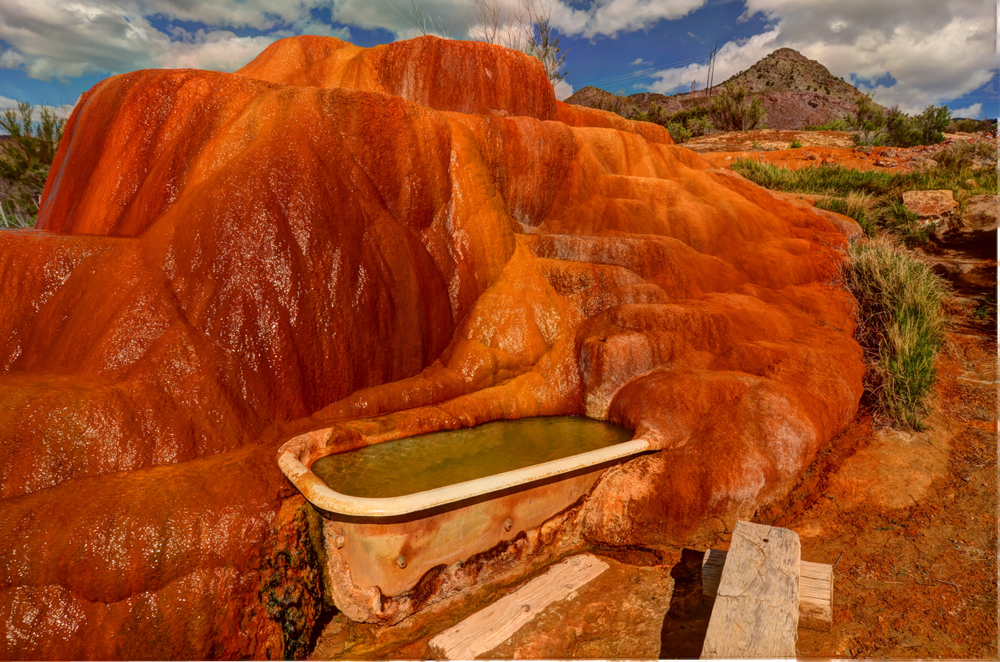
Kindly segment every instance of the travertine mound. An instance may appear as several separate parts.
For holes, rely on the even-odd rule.
[[[853,338],[853,298],[837,285],[844,237],[828,219],[780,201],[751,184],[713,172],[698,155],[673,145],[662,128],[556,102],[541,66],[521,54],[481,44],[424,38],[364,50],[331,38],[303,37],[278,42],[238,73],[144,70],[104,80],[84,96],[71,117],[43,197],[38,230],[0,232],[0,434],[4,440],[0,487],[0,616],[4,658],[181,658],[302,656],[323,604],[307,513],[273,460],[280,440],[312,427],[338,425],[353,446],[435,428],[541,414],[582,414],[613,419],[665,449],[610,472],[583,508],[584,536],[601,544],[655,547],[691,541],[787,491],[824,443],[852,420],[861,391],[862,357]]]

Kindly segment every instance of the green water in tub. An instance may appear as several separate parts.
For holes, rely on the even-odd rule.
[[[501,473],[614,445],[631,439],[631,433],[610,423],[581,417],[564,416],[527,418],[511,421],[496,421],[470,428],[419,435],[373,445],[353,451],[325,456],[315,461],[310,469],[335,491],[351,496],[381,498],[406,495]]]

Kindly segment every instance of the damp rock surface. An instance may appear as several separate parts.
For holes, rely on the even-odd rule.
[[[830,218],[782,201],[754,185],[710,171],[710,163],[673,143],[663,128],[559,103],[538,62],[495,46],[427,37],[365,50],[332,38],[301,37],[278,41],[241,71],[148,70],[107,78],[83,96],[71,116],[45,188],[36,231],[0,231],[0,453],[0,621],[8,634],[0,646],[3,658],[200,658],[300,655],[325,606],[306,584],[316,581],[315,530],[289,502],[296,493],[279,471],[274,454],[280,442],[304,430],[332,425],[345,446],[508,418],[564,414],[608,418],[663,450],[610,470],[583,507],[581,534],[592,544],[657,548],[702,539],[787,492],[824,443],[852,421],[861,393],[862,355],[854,339],[853,299],[837,283],[846,239]]]

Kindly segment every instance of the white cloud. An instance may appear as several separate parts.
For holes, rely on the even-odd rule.
[[[645,60],[640,57],[630,63],[630,66],[634,66],[651,65],[653,62]]]
[[[553,85],[556,98],[561,101],[564,100],[573,94],[574,90],[573,86],[568,83],[564,80],[560,80]]]
[[[983,108],[982,103],[975,103],[970,106],[953,110],[951,112],[952,117],[958,118],[981,119],[983,112]]]
[[[715,80],[719,82],[745,69],[777,48],[789,47],[824,65],[835,75],[850,81],[851,73],[869,81],[889,74],[896,80],[892,85],[880,84],[874,88],[876,99],[885,106],[897,105],[907,112],[918,112],[926,106],[962,96],[986,83],[997,66],[995,0],[745,0],[747,16],[760,12],[771,22],[772,28],[740,44],[731,42],[721,47],[716,63]],[[669,92],[688,87],[692,79],[705,80],[706,64],[659,71],[651,90]]]
[[[552,5],[552,25],[566,35],[590,38],[604,36],[613,38],[620,34],[648,28],[662,20],[678,19],[705,5],[708,0],[596,0],[586,9],[576,9],[571,3],[562,1]]]

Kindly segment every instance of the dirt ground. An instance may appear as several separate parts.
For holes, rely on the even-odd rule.
[[[828,633],[800,628],[797,649],[801,658],[918,659],[998,659],[997,476],[997,420],[996,231],[944,235],[919,250],[952,285],[955,295],[946,303],[953,322],[937,364],[937,381],[926,430],[908,433],[886,427],[863,410],[848,430],[830,442],[785,501],[758,512],[753,521],[792,529],[800,535],[803,560],[834,565],[834,624]],[[555,603],[484,658],[699,658],[712,604],[701,595],[700,550],[675,550],[664,555],[588,550],[605,558],[611,568],[570,597]],[[324,628],[314,648],[313,659],[426,659],[430,638],[517,587],[513,582],[488,594],[439,606],[430,613],[389,628],[353,624],[338,615]],[[730,536],[722,535],[712,547],[727,550]]]

